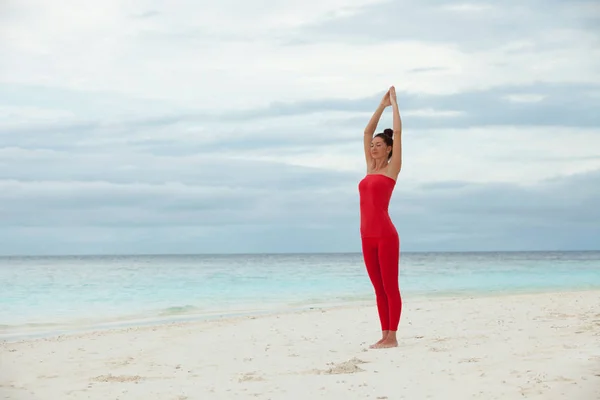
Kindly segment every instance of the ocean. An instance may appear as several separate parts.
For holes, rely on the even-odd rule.
[[[240,315],[353,303],[374,302],[374,295],[360,253],[346,254],[188,255],[142,256],[88,256],[0,257],[0,341],[28,336],[59,334],[85,328],[101,328]],[[399,280],[404,301],[423,296],[467,296],[503,293],[600,289],[600,251],[578,252],[402,253]]]

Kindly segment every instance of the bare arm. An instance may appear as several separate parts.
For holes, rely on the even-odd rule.
[[[389,165],[388,173],[395,179],[396,179],[400,172],[402,164],[402,123],[396,99],[395,87],[390,88],[390,94],[393,116],[393,139],[392,156]]]
[[[370,152],[371,141],[373,137],[373,135],[377,128],[377,126],[383,112],[387,106],[392,105],[390,104],[389,90],[383,97],[379,105],[373,114],[366,127],[364,131],[364,148],[365,158],[367,163],[367,167],[371,164],[372,158]]]
[[[372,138],[373,140],[373,135],[377,127],[378,123],[385,108],[384,106],[380,104],[372,116],[369,122],[364,131],[364,146],[365,158],[368,166],[372,160],[370,149],[371,143]]]

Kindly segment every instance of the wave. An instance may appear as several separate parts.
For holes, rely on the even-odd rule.
[[[159,311],[158,314],[160,316],[174,316],[179,315],[190,314],[198,312],[204,309],[201,307],[190,305],[186,305],[184,306],[175,306],[166,308]]]

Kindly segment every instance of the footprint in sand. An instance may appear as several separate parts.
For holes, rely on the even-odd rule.
[[[121,383],[128,382],[136,382],[136,383],[144,379],[144,377],[136,375],[134,376],[121,375],[117,376],[110,374],[106,375],[102,375],[91,379],[92,381],[101,382],[117,382]]]
[[[39,374],[38,379],[52,379],[57,378],[60,376],[58,375],[40,375]]]
[[[114,367],[126,366],[130,364],[134,361],[134,358],[132,357],[125,357],[127,358],[118,359],[114,359],[106,363],[108,365]]]
[[[431,347],[430,346],[429,351],[436,352],[447,352],[448,350],[447,348],[435,347]]]
[[[326,370],[318,370],[314,372],[321,374],[344,374],[355,373],[365,371],[357,365],[362,364],[366,363],[366,362],[357,358],[353,358],[345,362],[339,363],[338,364],[330,363],[331,367]]]
[[[575,382],[574,380],[563,376],[558,376],[556,377],[550,381],[559,382]]]
[[[242,374],[238,380],[238,382],[242,382],[257,381],[264,381],[264,378],[260,376],[256,375],[256,373],[255,372],[252,372],[248,373]]]
[[[482,359],[478,358],[467,358],[459,361],[459,363],[471,363],[478,362]]]

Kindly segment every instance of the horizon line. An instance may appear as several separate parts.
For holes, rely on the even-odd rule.
[[[177,256],[247,256],[290,255],[332,255],[355,254],[361,254],[361,251],[337,251],[325,252],[322,251],[318,252],[243,252],[221,253],[195,253],[191,252],[181,253],[98,253],[66,254],[0,254],[0,258],[29,257],[33,258],[38,257],[109,257],[113,256],[128,257],[154,257]],[[521,250],[411,250],[401,251],[401,254],[424,254],[428,253],[432,254],[455,253],[562,253],[585,252],[599,252],[600,249],[577,249],[561,250],[557,249],[551,250],[546,250],[532,249],[526,250]]]

